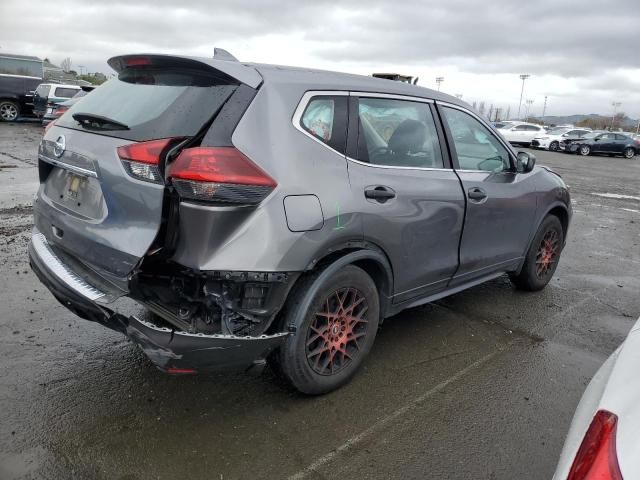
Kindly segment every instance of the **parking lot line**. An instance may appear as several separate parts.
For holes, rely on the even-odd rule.
[[[288,477],[289,480],[300,480],[306,478],[311,474],[316,472],[320,468],[364,441],[371,436],[384,428],[392,422],[425,402],[428,398],[454,383],[472,371],[478,368],[499,354],[505,352],[512,346],[514,342],[510,342],[505,345],[482,357],[422,394],[373,424],[368,428],[360,433],[350,438],[340,446],[328,453],[318,458],[306,467],[294,474]]]

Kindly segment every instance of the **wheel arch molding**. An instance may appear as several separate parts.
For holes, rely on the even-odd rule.
[[[391,265],[384,252],[375,245],[364,242],[350,242],[327,250],[313,260],[307,267],[306,271],[322,269],[322,272],[305,297],[305,303],[310,302],[320,284],[326,279],[347,265],[355,265],[362,269],[371,277],[379,292],[381,320],[385,317],[386,313],[389,309],[393,291],[393,273]]]

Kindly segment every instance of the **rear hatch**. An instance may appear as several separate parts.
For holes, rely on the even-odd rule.
[[[233,62],[200,60],[181,57],[144,55],[117,57],[108,62],[119,74],[71,107],[45,134],[39,150],[40,189],[34,210],[36,227],[47,239],[53,248],[61,249],[103,276],[124,279],[131,272],[153,243],[161,227],[165,192],[164,168],[162,160],[167,153],[207,127],[224,104],[243,81],[255,88],[259,83],[259,76],[253,68]]]

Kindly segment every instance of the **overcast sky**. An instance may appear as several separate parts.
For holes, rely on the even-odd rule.
[[[617,0],[611,3],[589,0],[540,0],[527,2],[508,0],[447,0],[414,2],[393,0],[364,0],[339,2],[294,0],[99,0],[0,0],[0,18],[4,19],[0,35],[0,52],[34,55],[58,63],[68,56],[76,70],[111,72],[105,61],[111,56],[124,53],[155,52],[211,56],[214,46],[225,48],[241,60],[304,66],[365,74],[383,70],[420,76],[419,85],[435,89],[435,76],[443,76],[442,91],[463,95],[463,100],[491,103],[517,113],[521,85],[519,73],[531,74],[525,85],[524,98],[533,100],[532,114],[540,115],[547,95],[547,114],[595,113],[612,114],[612,102],[622,102],[620,109],[635,118],[640,117],[640,9],[636,0]]]

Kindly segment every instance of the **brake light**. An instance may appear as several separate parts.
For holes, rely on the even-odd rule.
[[[573,463],[567,480],[622,480],[622,475],[619,467],[616,450],[616,439],[617,415],[604,410],[599,410],[595,415],[584,437]]]
[[[128,57],[124,58],[124,64],[127,66],[136,66],[151,65],[151,59],[148,57]]]
[[[160,159],[162,154],[175,139],[170,138],[148,141],[121,146],[117,148],[117,153],[125,168],[128,174],[137,179],[157,183],[164,183],[159,168]]]
[[[64,114],[69,108],[68,106],[59,106],[54,110],[53,115],[56,118],[58,118]]]
[[[234,147],[196,147],[184,149],[169,168],[168,176],[181,197],[201,201],[220,202],[242,204],[257,204],[266,198],[277,185],[274,179]]]

